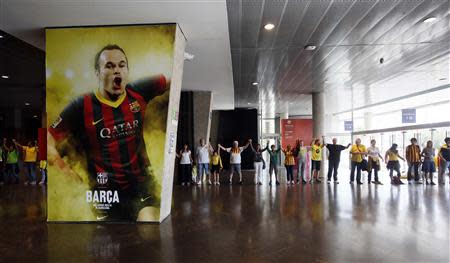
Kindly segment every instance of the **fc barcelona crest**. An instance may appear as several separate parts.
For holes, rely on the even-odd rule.
[[[138,101],[134,101],[128,105],[130,105],[130,108],[131,112],[135,113],[140,111],[140,105]]]

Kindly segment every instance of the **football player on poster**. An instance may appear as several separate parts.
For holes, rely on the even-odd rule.
[[[95,58],[95,72],[98,79],[98,90],[80,96],[67,105],[59,116],[48,129],[48,159],[50,163],[56,166],[65,174],[77,181],[82,181],[81,177],[74,171],[69,163],[63,160],[68,151],[76,151],[85,155],[87,168],[90,180],[90,191],[86,191],[86,201],[91,204],[98,221],[138,220],[141,213],[153,205],[153,197],[149,194],[150,174],[150,163],[146,152],[143,131],[146,106],[152,99],[163,94],[169,86],[164,75],[155,76],[134,82],[128,82],[129,65],[125,51],[119,45],[105,45],[97,54]],[[75,150],[67,148],[74,146]]]

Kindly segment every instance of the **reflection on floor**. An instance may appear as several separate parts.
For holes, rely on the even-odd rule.
[[[146,224],[51,224],[45,223],[46,187],[16,185],[0,186],[0,261],[5,262],[19,261],[82,262],[90,261],[105,262],[284,262],[449,262],[450,186],[405,185],[401,186],[384,185],[380,186],[372,185],[352,186],[342,183],[338,185],[318,185],[274,186],[234,185],[182,187],[175,186],[172,215],[160,225]]]

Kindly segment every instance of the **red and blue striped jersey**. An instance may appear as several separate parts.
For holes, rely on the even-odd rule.
[[[87,159],[87,168],[90,176],[95,179],[99,173],[107,173],[114,183],[124,190],[145,180],[150,163],[146,151],[143,133],[146,106],[151,99],[164,93],[167,85],[165,77],[162,75],[127,84],[124,95],[117,102],[110,102],[103,98],[97,93],[91,93],[80,96],[65,108],[58,118],[50,127],[49,131],[57,142],[57,149],[61,156],[70,156],[71,149],[63,146],[65,139],[75,143],[69,145],[75,145],[74,152],[84,152]]]

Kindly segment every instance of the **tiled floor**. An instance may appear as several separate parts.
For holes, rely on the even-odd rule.
[[[49,224],[45,222],[46,188],[38,186],[8,185],[0,186],[0,262],[39,262],[43,261],[58,262],[282,262],[450,262],[450,185],[442,186],[410,185],[397,186],[385,185],[380,186],[372,185],[352,186],[342,182],[338,185],[333,184],[282,186],[227,185],[215,186],[175,187],[172,214],[161,225],[149,224]]]

